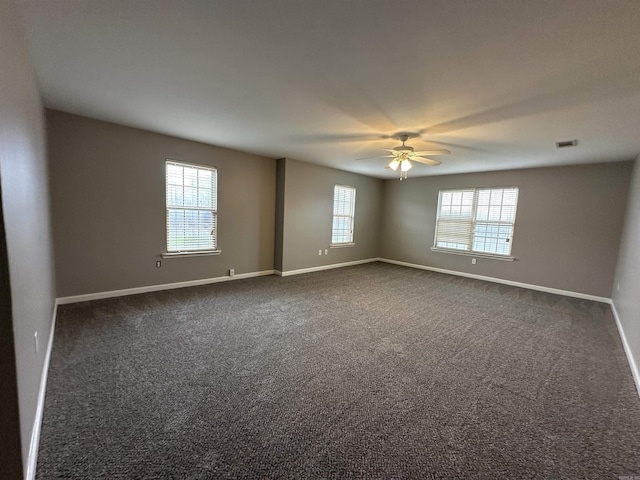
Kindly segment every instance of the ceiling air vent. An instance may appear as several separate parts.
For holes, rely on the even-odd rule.
[[[577,140],[571,140],[567,141],[562,141],[556,142],[556,147],[559,148],[573,147],[577,145]]]

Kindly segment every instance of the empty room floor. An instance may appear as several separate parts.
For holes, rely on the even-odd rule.
[[[382,263],[369,264],[282,278],[271,276],[60,306],[48,380],[37,470],[37,479],[378,478],[410,479],[417,478],[613,478],[640,475],[640,402],[609,305]]]

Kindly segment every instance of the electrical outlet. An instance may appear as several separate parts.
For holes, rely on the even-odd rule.
[[[472,258],[471,261],[472,265],[476,265],[477,261],[477,259],[476,258]]]
[[[322,251],[323,250],[319,249],[319,255],[322,255]]]
[[[161,263],[163,263],[159,260],[155,262],[157,263],[155,264],[156,268],[161,268]]]
[[[235,275],[235,271],[234,269],[230,269],[229,272],[229,276],[232,277]]]
[[[38,333],[37,330],[34,334],[34,343],[35,353],[38,353],[39,349],[38,337]]]
[[[324,254],[327,255],[328,255],[328,249],[325,249]]]

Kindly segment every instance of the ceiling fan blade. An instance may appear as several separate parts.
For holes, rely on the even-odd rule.
[[[353,142],[377,142],[386,140],[390,137],[388,135],[372,133],[358,133],[354,132],[352,133],[334,134],[330,133],[326,134],[317,134],[301,135],[292,137],[292,140],[300,142],[319,143],[330,143]]]
[[[445,149],[436,149],[432,150],[429,150],[412,152],[416,155],[446,155],[451,153],[449,150]]]
[[[435,166],[442,164],[439,161],[427,158],[423,158],[416,156],[411,158],[412,161],[414,161],[425,164]]]
[[[379,156],[368,157],[358,158],[354,160],[365,160],[381,158],[390,158],[394,156],[392,155],[377,155]]]

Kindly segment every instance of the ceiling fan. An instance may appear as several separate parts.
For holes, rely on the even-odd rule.
[[[400,180],[406,179],[408,170],[412,168],[411,160],[413,161],[429,165],[436,166],[441,164],[441,162],[425,157],[427,155],[444,155],[452,153],[446,149],[439,149],[420,151],[414,151],[414,148],[404,144],[410,138],[411,134],[399,134],[398,139],[402,141],[402,145],[394,147],[393,149],[382,149],[391,153],[390,154],[364,158],[359,160],[375,158],[392,158],[385,168],[389,168],[395,171],[400,169]]]

